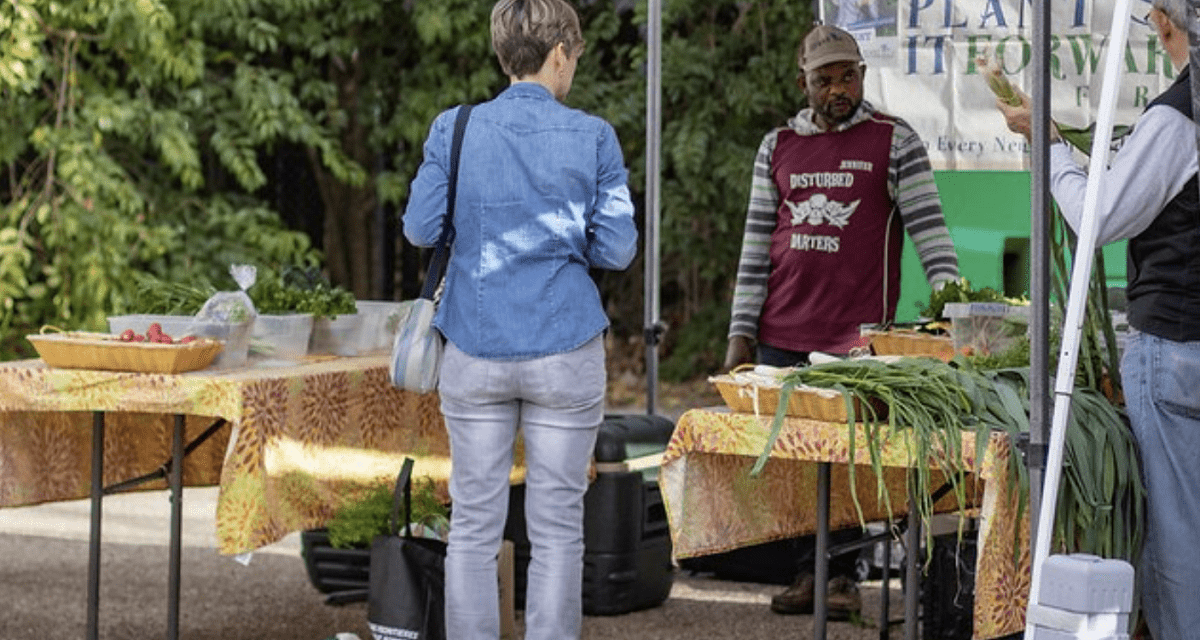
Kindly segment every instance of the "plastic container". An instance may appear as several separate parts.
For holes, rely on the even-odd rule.
[[[1128,636],[1128,624],[1133,600],[1135,571],[1129,563],[1118,559],[1106,559],[1088,554],[1048,555],[1042,566],[1039,604],[1028,611],[1029,621],[1034,625],[1032,639],[1037,640],[1075,640],[1101,638],[1124,638]]]
[[[314,318],[312,332],[309,343],[308,354],[325,355],[354,356],[359,355],[362,320],[361,314],[342,314],[332,318],[323,316]]]
[[[1029,307],[999,303],[945,303],[942,315],[951,319],[955,353],[967,355],[986,355],[999,354],[1016,345],[1021,338],[1027,335],[1029,327]]]
[[[368,301],[358,300],[356,304],[358,313],[362,318],[360,332],[359,354],[389,353],[392,347],[395,335],[401,321],[411,305],[413,301]]]
[[[313,327],[313,314],[269,314],[257,316],[253,326],[251,341],[252,351],[271,357],[290,359],[300,358],[307,355]]]
[[[212,338],[223,342],[223,348],[208,369],[224,369],[242,367],[247,363],[251,332],[253,324],[252,320],[239,323],[231,323],[203,320],[190,316],[138,314],[108,317],[109,332],[117,335],[128,329],[144,335],[152,322],[157,322],[161,325],[163,332],[176,339],[189,335]]]

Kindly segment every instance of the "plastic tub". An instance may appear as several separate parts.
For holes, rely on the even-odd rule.
[[[110,333],[119,334],[129,329],[144,335],[152,322],[157,322],[161,325],[163,332],[175,339],[190,335],[213,338],[223,343],[223,348],[208,369],[225,369],[245,366],[247,362],[251,331],[253,321],[234,323],[200,320],[193,316],[137,314],[135,315],[109,316],[108,321]]]
[[[325,355],[354,356],[359,355],[359,343],[361,334],[362,314],[342,314],[332,318],[323,316],[314,318],[308,353],[316,355]]]
[[[253,326],[251,342],[253,351],[272,357],[291,359],[301,358],[307,354],[314,323],[312,314],[271,314],[257,316]]]
[[[363,317],[360,332],[359,352],[363,354],[380,353],[389,353],[392,347],[395,335],[401,321],[411,305],[412,301],[360,301],[356,302],[359,315]]]
[[[944,316],[951,319],[955,353],[967,355],[984,355],[999,354],[1014,346],[1023,337],[1027,335],[1029,328],[1029,307],[1025,306],[1000,303],[972,303],[945,303],[943,311]]]

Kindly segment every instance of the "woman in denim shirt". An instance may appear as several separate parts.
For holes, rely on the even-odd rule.
[[[580,636],[582,621],[583,497],[597,430],[603,416],[606,379],[603,334],[609,325],[589,268],[625,269],[635,256],[637,238],[623,157],[613,128],[603,120],[560,104],[570,89],[583,41],[577,14],[564,0],[499,0],[491,15],[492,46],[512,84],[494,99],[474,107],[464,135],[453,225],[455,234],[442,297],[433,323],[447,340],[439,381],[440,406],[450,435],[452,516],[446,571],[446,624],[448,640],[499,638],[496,562],[506,518],[515,436],[522,431],[526,472],[526,523],[531,546],[525,609],[526,639],[569,640]],[[405,237],[416,246],[432,246],[440,236],[446,206],[448,165],[456,108],[444,112],[433,122],[403,220]]]

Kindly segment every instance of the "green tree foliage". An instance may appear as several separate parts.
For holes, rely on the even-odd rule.
[[[669,379],[683,379],[717,371],[723,359],[733,286],[747,206],[753,161],[763,135],[795,114],[804,103],[797,85],[796,51],[802,36],[813,23],[810,2],[680,0],[663,4],[661,190],[661,230],[660,245],[662,317],[670,328],[664,339],[662,376]],[[589,45],[569,101],[609,119],[618,129],[631,171],[630,184],[640,195],[645,185],[646,46],[639,40],[633,47],[618,15],[587,15]],[[608,279],[610,310],[616,328],[640,335],[642,312],[641,259],[629,272],[635,281]],[[637,33],[645,33],[647,3],[638,2],[632,20]]]
[[[681,379],[716,371],[723,353],[729,317],[729,303],[743,227],[753,159],[762,136],[772,127],[781,125],[802,106],[803,98],[796,85],[796,48],[811,23],[811,8],[804,3],[680,0],[663,7],[663,118],[660,258],[663,318],[671,328],[664,344],[664,377]],[[397,9],[405,20],[391,27],[392,54],[406,56],[380,83],[373,113],[381,115],[373,149],[395,149],[386,168],[374,174],[374,190],[380,200],[402,210],[409,183],[421,160],[423,143],[435,115],[457,103],[486,101],[508,85],[490,48],[489,20],[492,0],[444,0],[440,2],[407,2]],[[605,118],[616,127],[630,171],[630,186],[638,202],[644,197],[646,116],[646,3],[623,0],[576,2],[587,43],[567,103]],[[616,334],[622,338],[642,335],[644,254],[627,272],[598,274]]]
[[[490,49],[490,0],[0,0],[0,113],[6,125],[0,132],[0,302],[0,356],[22,355],[23,335],[47,323],[70,328],[102,328],[105,314],[122,310],[132,288],[131,271],[146,271],[169,281],[197,273],[221,283],[230,262],[325,264],[331,281],[362,296],[380,289],[373,272],[382,250],[376,210],[402,211],[432,118],[454,104],[487,100],[508,85]],[[671,328],[662,347],[664,378],[686,378],[713,372],[720,364],[754,155],[762,135],[800,109],[803,99],[796,86],[795,46],[812,21],[809,3],[733,0],[676,0],[663,6],[662,184],[660,252],[663,318]],[[568,103],[612,121],[622,142],[636,202],[645,194],[646,3],[629,0],[577,1],[587,44]],[[261,163],[284,144],[306,151],[326,213],[322,255],[314,252],[309,237],[287,231],[259,195],[268,178]],[[640,258],[627,272],[598,275],[618,337],[641,336],[644,268]]]
[[[199,276],[234,287],[226,271],[232,262],[311,263],[317,259],[307,236],[285,230],[277,215],[251,195],[267,181],[257,157],[277,142],[290,141],[321,151],[324,164],[346,183],[362,182],[365,172],[342,153],[328,126],[300,107],[295,79],[264,62],[265,54],[277,48],[279,28],[271,19],[302,15],[320,3],[314,1],[162,0],[63,2],[47,0],[4,0],[0,5],[0,105],[0,162],[5,167],[0,195],[0,355],[7,358],[29,354],[22,336],[46,323],[66,328],[103,329],[106,314],[122,311],[134,288],[133,272],[146,271],[173,282]]]

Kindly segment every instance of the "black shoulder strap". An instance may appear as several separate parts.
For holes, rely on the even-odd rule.
[[[448,259],[449,246],[454,237],[453,220],[456,198],[458,170],[462,141],[468,119],[473,105],[461,105],[456,118],[451,150],[447,195],[447,209],[441,235],[428,269],[422,292],[420,297],[432,300],[444,273]]]

